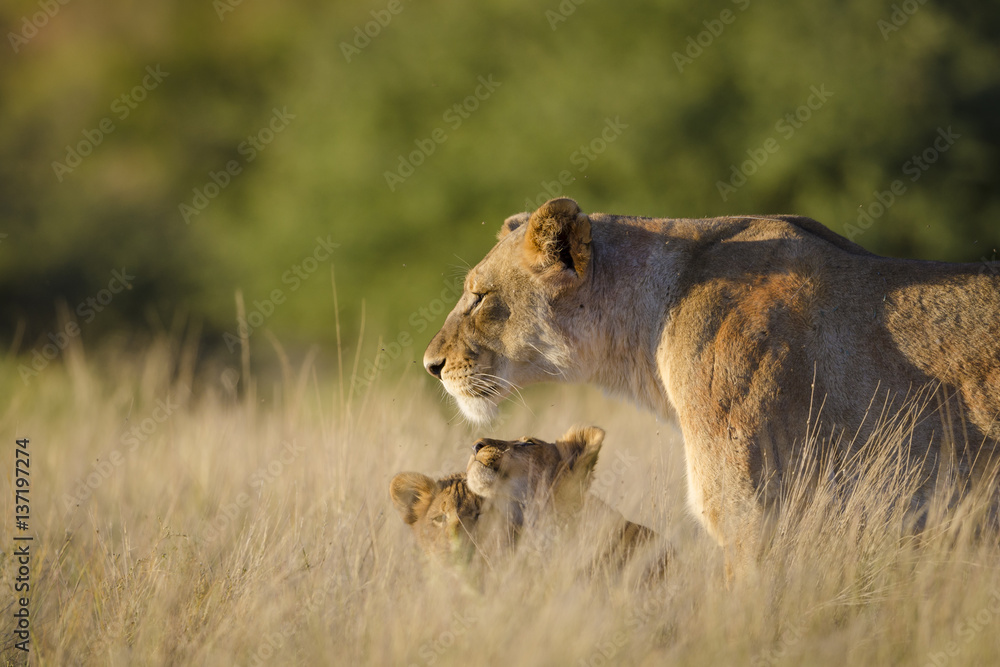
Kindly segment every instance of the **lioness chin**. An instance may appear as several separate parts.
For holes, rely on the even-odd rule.
[[[955,458],[963,475],[975,479],[994,474],[1000,430],[1000,277],[975,265],[885,258],[875,255],[808,218],[792,216],[661,219],[583,213],[571,199],[557,199],[504,221],[495,247],[467,275],[462,296],[425,352],[424,365],[455,399],[468,420],[483,423],[496,415],[498,402],[516,387],[547,380],[593,383],[664,416],[676,414],[684,436],[690,509],[738,564],[760,547],[767,520],[781,502],[781,488],[800,471],[809,433],[823,433],[843,459],[879,430],[878,414],[906,408],[915,414],[905,457],[932,474],[944,453]]]

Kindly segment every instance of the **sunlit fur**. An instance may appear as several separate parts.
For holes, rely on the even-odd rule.
[[[665,574],[670,555],[670,548],[664,543],[654,545],[656,534],[645,526],[629,521],[599,498],[589,493],[593,473],[605,435],[602,429],[595,427],[576,427],[569,430],[553,444],[532,436],[513,441],[482,439],[478,441],[467,467],[468,488],[485,498],[507,516],[518,518],[537,531],[580,532],[586,530],[590,536],[591,566],[619,570],[641,549],[652,546],[655,550],[649,571],[660,577]]]
[[[477,551],[492,565],[509,552],[523,533],[535,549],[539,543],[552,543],[558,535],[565,539],[572,533],[593,535],[589,569],[608,567],[618,572],[641,549],[654,546],[656,535],[650,528],[631,522],[588,491],[605,432],[597,427],[572,428],[553,444],[533,437],[513,441],[479,439],[465,473],[452,474],[436,480],[420,473],[404,472],[393,476],[389,493],[404,522],[411,527],[419,547],[429,557],[447,564],[467,564]],[[648,570],[659,577],[665,575],[669,554],[666,544],[660,543]]]
[[[475,548],[475,530],[482,506],[482,498],[468,490],[464,473],[453,474],[436,480],[420,473],[404,472],[394,476],[390,485],[390,495],[395,506],[406,524],[410,525],[420,548],[429,556],[446,561],[467,561]]]
[[[481,422],[496,414],[495,404],[523,384],[551,380],[592,383],[665,417],[675,415],[684,433],[689,505],[697,518],[737,562],[757,551],[785,488],[800,468],[806,436],[822,432],[842,461],[877,430],[878,415],[906,411],[915,414],[906,456],[923,466],[925,483],[917,497],[925,497],[938,467],[954,457],[956,470],[969,479],[992,479],[1000,453],[1000,277],[980,270],[981,266],[877,257],[811,219],[792,216],[750,216],[704,219],[656,219],[583,213],[572,199],[559,199],[505,221],[497,244],[467,275],[464,294],[426,350],[425,361],[471,421]]]

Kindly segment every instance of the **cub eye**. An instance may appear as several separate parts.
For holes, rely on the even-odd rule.
[[[474,299],[469,311],[476,309],[482,302],[486,294],[485,292],[483,293],[473,293]]]
[[[446,514],[440,514],[432,518],[432,523],[437,526],[443,526],[446,522]]]

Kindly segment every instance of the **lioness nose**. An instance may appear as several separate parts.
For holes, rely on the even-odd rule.
[[[440,380],[442,370],[445,364],[445,360],[442,358],[429,358],[425,356],[424,361],[424,366],[428,373]]]

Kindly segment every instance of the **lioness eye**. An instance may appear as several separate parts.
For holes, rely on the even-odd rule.
[[[434,524],[439,526],[444,524],[446,520],[446,514],[441,514],[432,518],[432,521]]]

